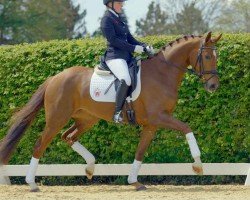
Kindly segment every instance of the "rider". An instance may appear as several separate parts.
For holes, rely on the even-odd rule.
[[[147,45],[136,40],[131,34],[126,23],[123,21],[121,16],[123,4],[125,0],[103,0],[103,4],[107,7],[107,10],[101,21],[101,29],[104,36],[107,40],[107,49],[105,55],[105,61],[109,68],[112,72],[120,81],[119,85],[117,89],[115,110],[114,114],[113,119],[116,123],[120,123],[123,119],[122,114],[122,108],[125,102],[127,95],[128,89],[131,84],[131,80],[128,69],[128,65],[127,63],[131,60],[133,52],[139,53],[143,53],[146,47],[148,51],[153,52],[153,48]]]

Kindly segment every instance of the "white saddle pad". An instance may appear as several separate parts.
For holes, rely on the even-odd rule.
[[[115,84],[113,84],[106,94],[104,94],[107,89],[111,83],[115,79],[114,75],[108,75],[102,76],[104,75],[99,75],[94,72],[91,79],[90,86],[90,94],[93,100],[100,102],[115,102],[116,93],[115,88]],[[129,100],[135,101],[138,97],[140,93],[141,89],[141,67],[139,67],[139,71],[137,75],[137,86],[133,93],[132,94],[132,99],[129,97],[126,99]]]

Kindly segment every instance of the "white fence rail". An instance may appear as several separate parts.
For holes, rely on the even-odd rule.
[[[245,185],[250,185],[250,163],[203,163],[204,171],[204,175],[247,175]],[[139,175],[195,175],[192,169],[192,163],[179,163],[177,164],[142,164],[142,166]],[[36,176],[85,176],[85,169],[86,165],[82,164],[52,164],[50,165],[39,165],[37,171]],[[94,175],[99,176],[128,175],[132,164],[97,164],[96,166]],[[25,176],[28,169],[29,165],[6,165],[1,167],[0,168],[0,184],[8,184],[8,176]]]

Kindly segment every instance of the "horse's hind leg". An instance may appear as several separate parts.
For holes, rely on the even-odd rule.
[[[95,162],[95,158],[92,153],[91,153],[82,145],[78,142],[78,140],[79,136],[89,130],[93,125],[97,123],[99,119],[86,113],[84,113],[81,118],[79,118],[75,119],[75,124],[71,127],[62,135],[62,139],[68,143],[72,148],[75,151],[83,157],[87,164],[87,166],[85,170],[87,178],[91,180],[94,172]]]
[[[34,148],[33,155],[32,160],[31,158],[29,169],[26,176],[26,181],[30,186],[31,187],[31,191],[39,191],[38,187],[35,182],[35,176],[39,161],[40,157],[41,157],[52,140],[66,124],[69,120],[71,115],[70,107],[66,107],[69,109],[64,108],[64,115],[61,114],[61,110],[56,107],[50,106],[52,107],[45,107],[48,109],[45,109],[46,113],[46,124],[45,128],[40,137],[37,141]]]
[[[51,126],[46,125],[46,126],[42,134],[38,140],[37,141],[34,148],[33,156],[30,162],[30,166],[28,172],[26,176],[26,182],[30,185],[31,189],[31,191],[39,191],[39,189],[35,182],[35,176],[37,169],[39,161],[39,160],[52,140],[63,127],[66,123],[66,122],[63,124],[59,124]]]

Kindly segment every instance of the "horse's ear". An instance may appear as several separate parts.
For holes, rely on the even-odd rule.
[[[211,40],[212,32],[210,32],[212,31],[208,32],[206,36],[205,43],[207,43]]]
[[[213,43],[216,43],[221,39],[222,35],[221,33],[219,36],[213,39],[212,40]]]

